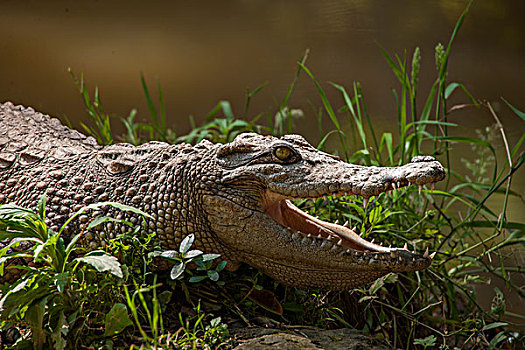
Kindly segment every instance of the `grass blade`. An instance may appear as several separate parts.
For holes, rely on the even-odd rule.
[[[340,141],[343,151],[345,155],[345,159],[348,159],[348,154],[345,143],[343,138],[343,134],[338,120],[333,109],[322,88],[314,76],[307,67],[300,62],[298,62],[299,66],[308,74],[314,83],[317,89],[322,101],[324,107],[339,133],[338,133]]]

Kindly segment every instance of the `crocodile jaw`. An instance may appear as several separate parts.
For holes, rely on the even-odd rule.
[[[389,272],[414,271],[423,269],[429,266],[434,255],[427,252],[420,254],[410,252],[407,248],[387,247],[365,240],[352,229],[348,228],[348,221],[343,225],[324,221],[305,212],[296,207],[289,199],[275,199],[279,196],[273,194],[267,197],[275,198],[271,201],[266,201],[265,208],[265,213],[274,220],[282,227],[282,231],[291,238],[291,245],[299,245],[311,250],[317,250],[327,255],[324,260],[329,263],[324,268],[337,270],[341,268],[348,269],[368,269],[383,270]],[[340,259],[346,260],[341,264],[337,264]],[[293,261],[296,266],[298,261]]]

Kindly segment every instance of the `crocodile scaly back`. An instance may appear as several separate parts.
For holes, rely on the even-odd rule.
[[[90,152],[100,148],[93,137],[88,137],[61,124],[59,120],[35,111],[34,109],[21,106],[16,106],[10,102],[0,104],[0,170],[12,167],[16,161],[25,164],[31,164],[49,156],[59,160],[75,154]]]

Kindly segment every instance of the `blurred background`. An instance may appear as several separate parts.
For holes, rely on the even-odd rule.
[[[252,101],[249,117],[274,111],[294,78],[298,61],[306,50],[310,50],[306,65],[321,83],[335,108],[342,106],[340,93],[326,82],[336,82],[350,89],[355,80],[362,84],[369,111],[378,133],[397,127],[396,106],[392,91],[398,84],[379,49],[379,44],[391,54],[396,53],[410,61],[415,47],[420,46],[422,57],[419,82],[420,109],[436,76],[434,48],[440,42],[446,46],[458,17],[466,6],[466,1],[450,0],[421,1],[417,0],[383,1],[379,0],[211,1],[2,1],[0,7],[0,100],[33,107],[42,112],[70,120],[75,127],[88,119],[82,99],[68,71],[67,66],[78,76],[83,73],[91,93],[98,86],[104,109],[119,116],[127,116],[132,108],[138,108],[138,121],[147,121],[148,110],[140,81],[142,72],[152,91],[160,83],[163,89],[169,126],[180,135],[190,131],[189,115],[193,115],[198,123],[202,123],[207,113],[221,100],[230,100],[237,115],[242,113],[247,88],[252,90],[264,83],[265,87]],[[463,82],[474,97],[490,101],[501,118],[511,145],[515,144],[525,130],[525,123],[508,109],[501,100],[502,96],[519,109],[525,110],[525,1],[505,0],[479,0],[474,3],[453,45],[449,66],[449,81]],[[304,135],[315,145],[320,141],[315,112],[323,105],[311,80],[303,71],[290,102],[291,106],[304,110],[304,118],[296,122],[295,131]],[[487,110],[466,109],[450,113],[449,121],[461,124],[450,134],[476,136],[475,132],[495,123]],[[509,221],[525,221],[525,206],[518,197],[510,197]],[[454,163],[471,154],[470,145],[458,144],[451,152]],[[523,195],[525,181],[523,176],[516,176],[512,188]],[[323,122],[324,133],[333,128],[328,117]],[[457,103],[467,103],[468,99],[457,91]],[[122,132],[122,125],[116,118],[112,128]],[[503,146],[497,138],[498,151],[503,157]]]
[[[386,1],[375,0],[249,1],[14,1],[2,0],[0,6],[0,101],[10,100],[61,118],[67,117],[75,127],[88,119],[82,99],[68,71],[67,66],[78,76],[83,73],[90,93],[98,86],[104,109],[119,116],[127,116],[132,108],[138,108],[138,121],[147,121],[148,111],[139,76],[143,74],[152,91],[158,82],[162,85],[167,112],[168,126],[181,135],[190,131],[189,115],[193,115],[198,125],[220,100],[229,100],[238,116],[243,112],[246,90],[267,84],[252,100],[248,117],[274,112],[296,74],[297,62],[308,48],[310,52],[306,65],[321,83],[335,109],[342,106],[341,94],[326,82],[336,82],[350,90],[355,80],[362,84],[369,111],[378,133],[397,128],[396,105],[392,90],[399,87],[378,46],[384,47],[392,56],[395,52],[410,62],[415,47],[419,45],[422,55],[418,95],[421,109],[436,75],[434,48],[440,42],[446,45],[457,20],[467,1],[453,0],[425,1],[412,0]],[[525,131],[525,123],[510,111],[500,98],[504,97],[519,109],[525,110],[524,92],[525,86],[525,1],[503,0],[479,0],[474,3],[453,45],[449,66],[449,81],[462,82],[475,98],[491,101],[501,119],[512,146]],[[304,110],[304,118],[296,122],[294,130],[304,135],[315,145],[320,138],[315,112],[323,105],[314,85],[303,71],[290,101],[291,107]],[[487,110],[464,109],[450,114],[449,121],[460,124],[451,134],[476,136],[475,132],[495,123]],[[454,145],[454,161],[471,154],[469,145]],[[334,127],[325,113],[322,130],[326,133]],[[525,189],[525,177],[515,177],[514,188]],[[125,131],[116,117],[112,127],[117,133]],[[467,103],[468,99],[457,89],[457,103]],[[525,220],[525,207],[511,213]],[[337,147],[337,138],[333,137],[332,148]],[[499,138],[494,143],[502,145]]]
[[[131,108],[138,108],[139,117],[147,118],[147,108],[140,81],[141,71],[153,90],[158,79],[162,86],[166,101],[169,125],[180,134],[189,131],[188,115],[193,114],[198,122],[222,99],[230,100],[239,115],[242,111],[246,88],[253,89],[263,83],[269,83],[252,101],[251,115],[265,112],[279,102],[294,77],[298,61],[307,48],[311,50],[306,64],[323,86],[336,107],[341,105],[340,94],[325,82],[332,81],[350,88],[355,80],[362,84],[372,118],[386,128],[396,124],[396,112],[392,89],[398,86],[379,49],[379,44],[392,54],[407,55],[410,61],[415,47],[420,46],[422,54],[419,96],[424,98],[435,78],[434,47],[440,42],[446,45],[456,21],[466,5],[465,1],[450,0],[428,1],[408,0],[394,1],[367,0],[289,1],[220,1],[3,1],[0,6],[0,99],[30,106],[58,117],[66,116],[76,124],[86,118],[85,107],[67,70],[68,66],[78,75],[83,72],[89,88],[99,87],[105,110],[126,117]],[[509,0],[480,0],[475,2],[454,44],[449,66],[450,80],[464,83],[475,97],[492,101],[500,107],[502,95],[517,107],[525,110],[524,94],[525,82],[525,2]],[[308,116],[314,113],[309,103],[320,106],[320,99],[310,79],[303,73],[291,101],[292,106],[305,110],[306,122],[298,123],[297,131],[317,138],[316,124]],[[452,113],[451,118],[478,129],[493,122],[489,114],[482,111],[474,114]],[[523,133],[523,123],[502,107],[497,109],[511,137]]]

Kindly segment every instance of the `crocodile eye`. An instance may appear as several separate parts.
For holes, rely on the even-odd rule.
[[[274,150],[274,154],[279,160],[284,161],[290,160],[293,154],[289,147],[279,146]]]

